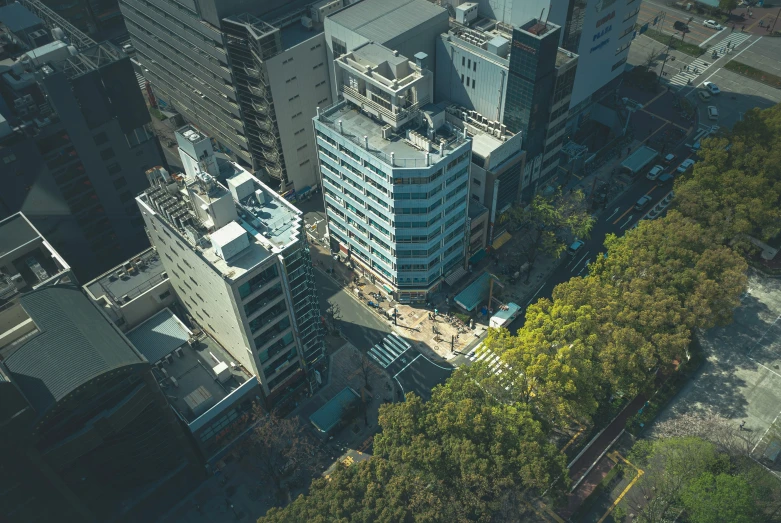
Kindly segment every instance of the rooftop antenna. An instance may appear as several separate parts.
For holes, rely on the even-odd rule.
[[[541,14],[539,19],[544,25],[546,29],[547,27],[547,19],[546,17],[544,21],[543,19],[545,12],[545,8],[543,7],[541,11]]]

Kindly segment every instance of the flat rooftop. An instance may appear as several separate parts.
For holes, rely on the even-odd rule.
[[[170,403],[181,415],[190,424],[200,417],[253,376],[239,365],[217,342],[207,336],[203,336],[193,343],[193,348],[186,343],[182,344],[182,356],[173,355],[171,363],[163,362],[163,367],[168,375],[167,378],[159,368],[153,366],[153,371]],[[212,369],[221,362],[227,364],[230,375],[224,382],[219,382]],[[176,380],[176,385],[171,381],[170,376]]]
[[[472,148],[473,152],[486,159],[490,154],[492,152],[504,144],[505,142],[483,132],[472,135]]]
[[[295,23],[281,29],[281,41],[283,49],[286,50],[296,46],[310,39],[315,37],[323,32],[322,26],[319,28],[315,27],[311,30],[306,28],[300,23]]]
[[[367,38],[380,43],[384,43],[415,28],[425,24],[432,18],[442,17],[447,21],[447,11],[441,7],[424,0],[363,0],[329,16],[330,20]]]
[[[84,285],[96,300],[103,296],[120,307],[125,301],[131,301],[165,279],[163,275],[165,269],[155,249],[149,248],[133,258],[113,268],[89,283]]]
[[[0,302],[11,299],[17,292],[26,292],[47,280],[70,269],[66,262],[51,247],[22,213],[18,213],[0,221]]]
[[[125,334],[128,338],[150,363],[155,364],[178,348],[188,343],[192,332],[167,308],[162,310],[135,328]]]
[[[395,135],[389,140],[382,138],[382,130],[383,124],[362,113],[351,104],[347,102],[341,102],[328,111],[322,112],[319,120],[338,130],[338,121],[342,121],[342,134],[363,148],[363,136],[368,137],[369,151],[386,163],[390,164],[390,154],[394,153],[394,165],[398,167],[425,167],[425,152],[409,143],[401,136]],[[438,145],[440,137],[447,140],[446,153],[463,144],[465,140],[457,133],[448,133],[445,125],[436,131],[438,135],[434,140],[434,144]],[[435,151],[431,151],[430,156],[430,166],[444,159]],[[425,136],[426,130],[416,130]],[[447,153],[444,158],[448,158]]]
[[[574,61],[578,59],[578,55],[576,54],[561,48],[558,48],[557,52],[556,61],[555,63],[556,67],[561,67],[566,64]]]

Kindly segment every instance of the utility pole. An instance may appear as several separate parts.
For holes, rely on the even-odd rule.
[[[779,17],[779,14],[781,14],[781,8],[777,13],[777,15],[769,32],[770,32],[772,36],[774,29],[774,28]]]
[[[669,59],[669,55],[670,49],[674,35],[674,34],[670,36],[665,53],[665,57],[659,74],[657,83],[660,84],[661,80],[662,75],[663,77],[664,68],[668,59]],[[681,33],[685,34],[685,32]]]
[[[455,336],[453,335],[451,335],[451,352],[452,352],[454,348],[454,344]]]
[[[394,325],[398,326],[397,322],[397,320],[398,312],[397,307],[395,307],[394,310]]]

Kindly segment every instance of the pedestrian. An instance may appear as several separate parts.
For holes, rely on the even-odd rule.
[[[731,28],[731,33],[734,32],[735,28],[735,24],[733,24]]]
[[[764,27],[764,21],[762,20],[759,21],[759,26],[762,27]]]
[[[745,25],[742,25],[741,30],[741,32],[745,32]]]
[[[742,432],[744,430],[745,422],[746,424],[745,420],[741,422],[739,427]]]

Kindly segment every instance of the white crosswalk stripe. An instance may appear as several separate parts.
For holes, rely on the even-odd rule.
[[[135,74],[138,84],[141,90],[144,91],[146,87],[146,78],[137,72]]]
[[[750,35],[745,33],[732,33],[727,37],[715,44],[704,53],[705,58],[697,58],[692,63],[687,66],[681,66],[682,70],[673,76],[669,81],[670,85],[678,91],[685,86],[691,81],[692,83],[711,66],[714,60],[710,58],[711,54],[714,50],[721,56],[727,52],[727,45],[729,44],[732,50],[750,38]]]
[[[482,343],[465,356],[472,362],[484,362],[488,367],[490,372],[495,375],[500,376],[500,384],[508,391],[513,383],[507,376],[512,373],[512,367],[502,362],[499,356],[495,354],[483,344]],[[504,372],[505,376],[501,376]]]
[[[386,368],[405,353],[411,346],[408,342],[392,332],[368,351],[368,355],[380,364],[384,368]]]

